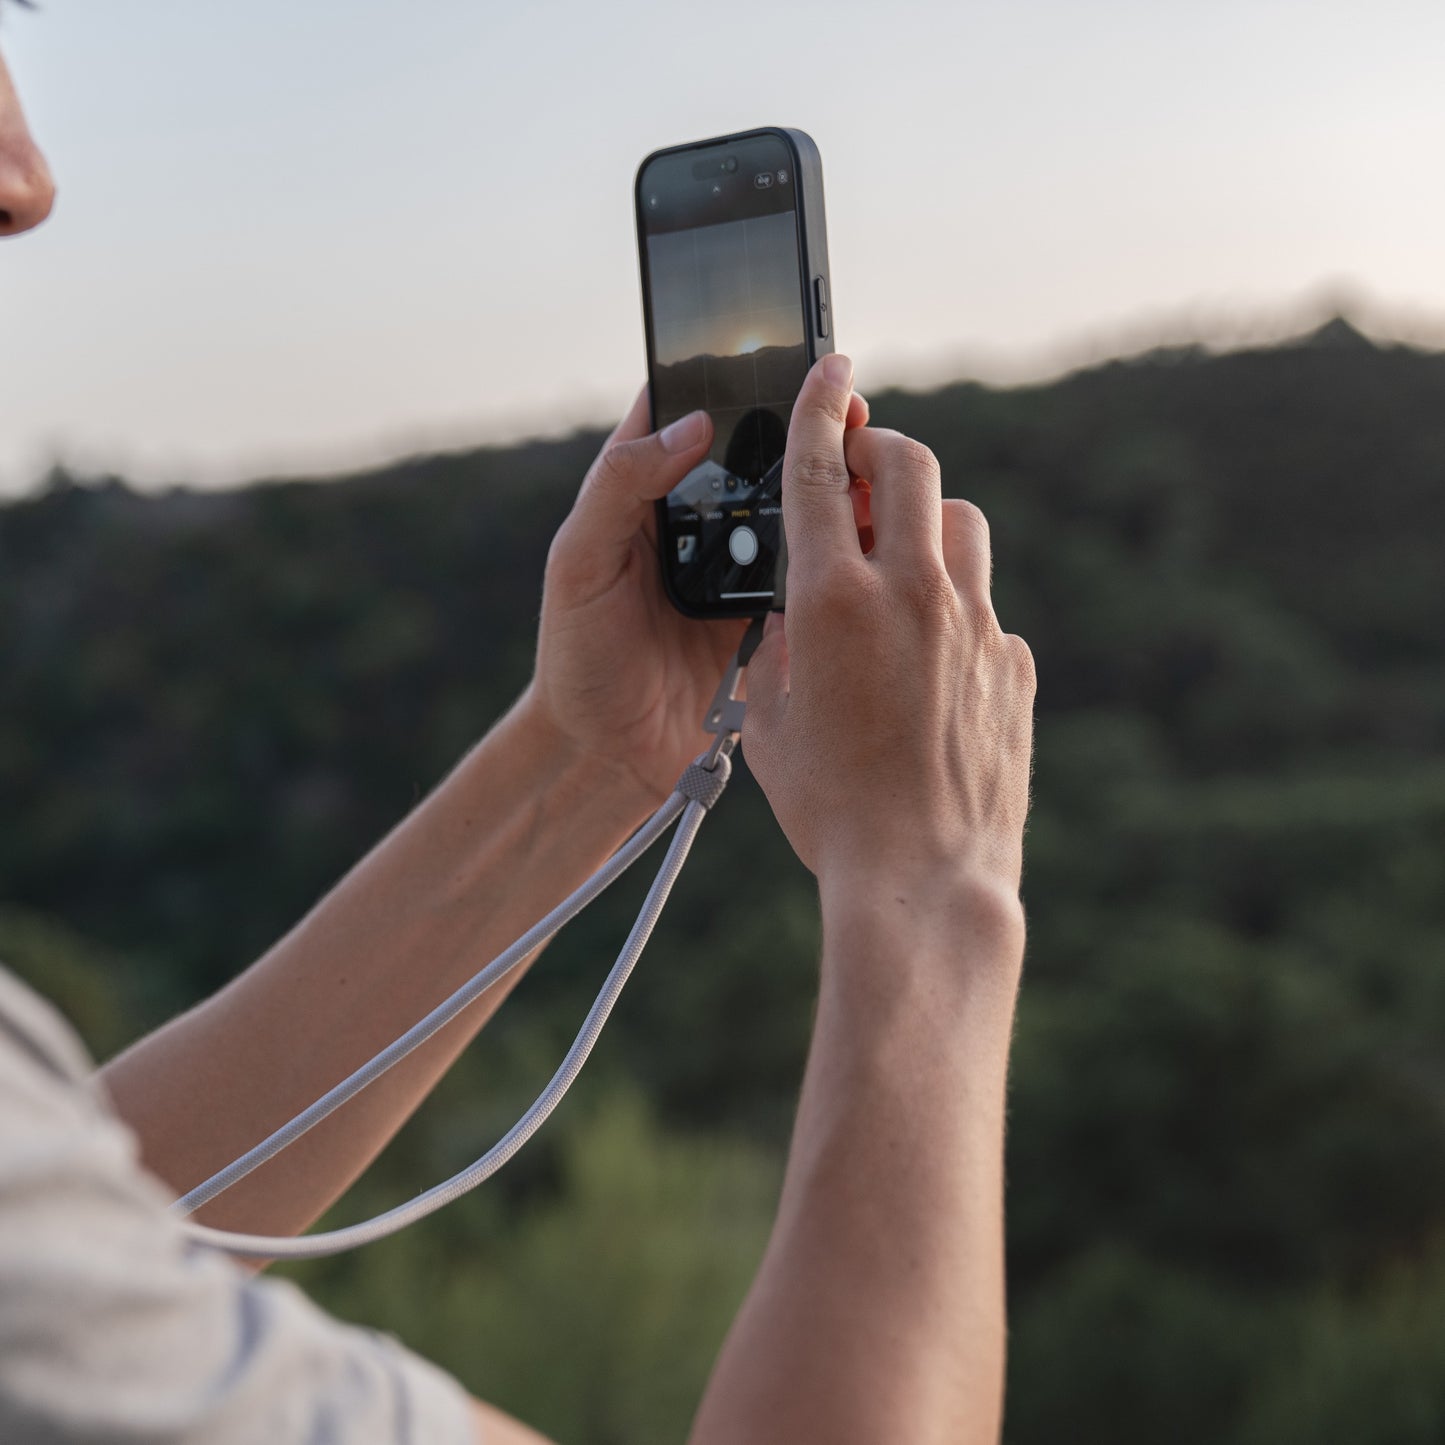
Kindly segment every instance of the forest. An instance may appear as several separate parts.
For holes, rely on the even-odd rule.
[[[1437,1445],[1445,1436],[1445,355],[1371,341],[1338,319],[1286,345],[1223,353],[1177,347],[1006,390],[973,383],[871,396],[874,418],[932,446],[949,493],[974,499],[993,525],[996,611],[1038,659],[1037,756],[1024,888],[1029,936],[1012,1071],[1008,1149],[1009,1445]],[[100,1059],[243,969],[449,770],[528,680],[546,547],[602,437],[587,432],[521,445],[426,456],[340,479],[268,478],[232,491],[136,492],[120,478],[55,472],[0,515],[0,959],[59,1004]],[[743,767],[711,820],[594,1059],[554,1120],[498,1179],[416,1229],[354,1255],[284,1270],[338,1315],[389,1331],[566,1445],[679,1442],[768,1234],[812,1017],[818,946],[816,895]],[[468,1162],[503,1133],[560,1059],[625,934],[645,882],[631,877],[560,937],[409,1127],[331,1217],[341,1223],[397,1202]]]

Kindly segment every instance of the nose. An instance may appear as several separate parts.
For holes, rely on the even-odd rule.
[[[51,212],[55,195],[55,187],[46,163],[37,146],[25,131],[7,133],[0,129],[0,236],[14,235],[29,230],[43,222]]]

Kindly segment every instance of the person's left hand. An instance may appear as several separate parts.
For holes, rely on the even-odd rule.
[[[714,433],[707,413],[697,412],[658,433],[648,433],[649,408],[645,389],[603,448],[583,482],[573,508],[552,542],[547,562],[535,673],[527,702],[576,749],[622,769],[642,790],[640,802],[653,807],[671,792],[679,774],[709,741],[701,723],[722,675],[746,628],[745,619],[705,621],[684,616],[668,601],[661,580],[654,505],[705,457]],[[867,422],[867,402],[855,394],[850,404],[849,425]]]

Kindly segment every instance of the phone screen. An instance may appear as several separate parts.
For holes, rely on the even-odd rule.
[[[696,611],[762,611],[773,605],[781,533],[781,472],[791,410],[810,363],[793,155],[782,137],[760,134],[720,146],[663,154],[644,166],[638,196],[653,406],[659,428],[701,407],[711,415],[715,437],[708,456],[673,491],[666,500],[663,554],[675,594]]]

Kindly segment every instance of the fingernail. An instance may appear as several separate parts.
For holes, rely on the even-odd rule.
[[[843,354],[835,353],[825,357],[822,363],[823,375],[830,384],[840,388],[850,386],[853,375],[853,364],[850,358]]]
[[[664,450],[669,453],[676,454],[686,451],[699,444],[704,438],[707,421],[707,413],[699,409],[669,425],[661,431],[659,439]]]

